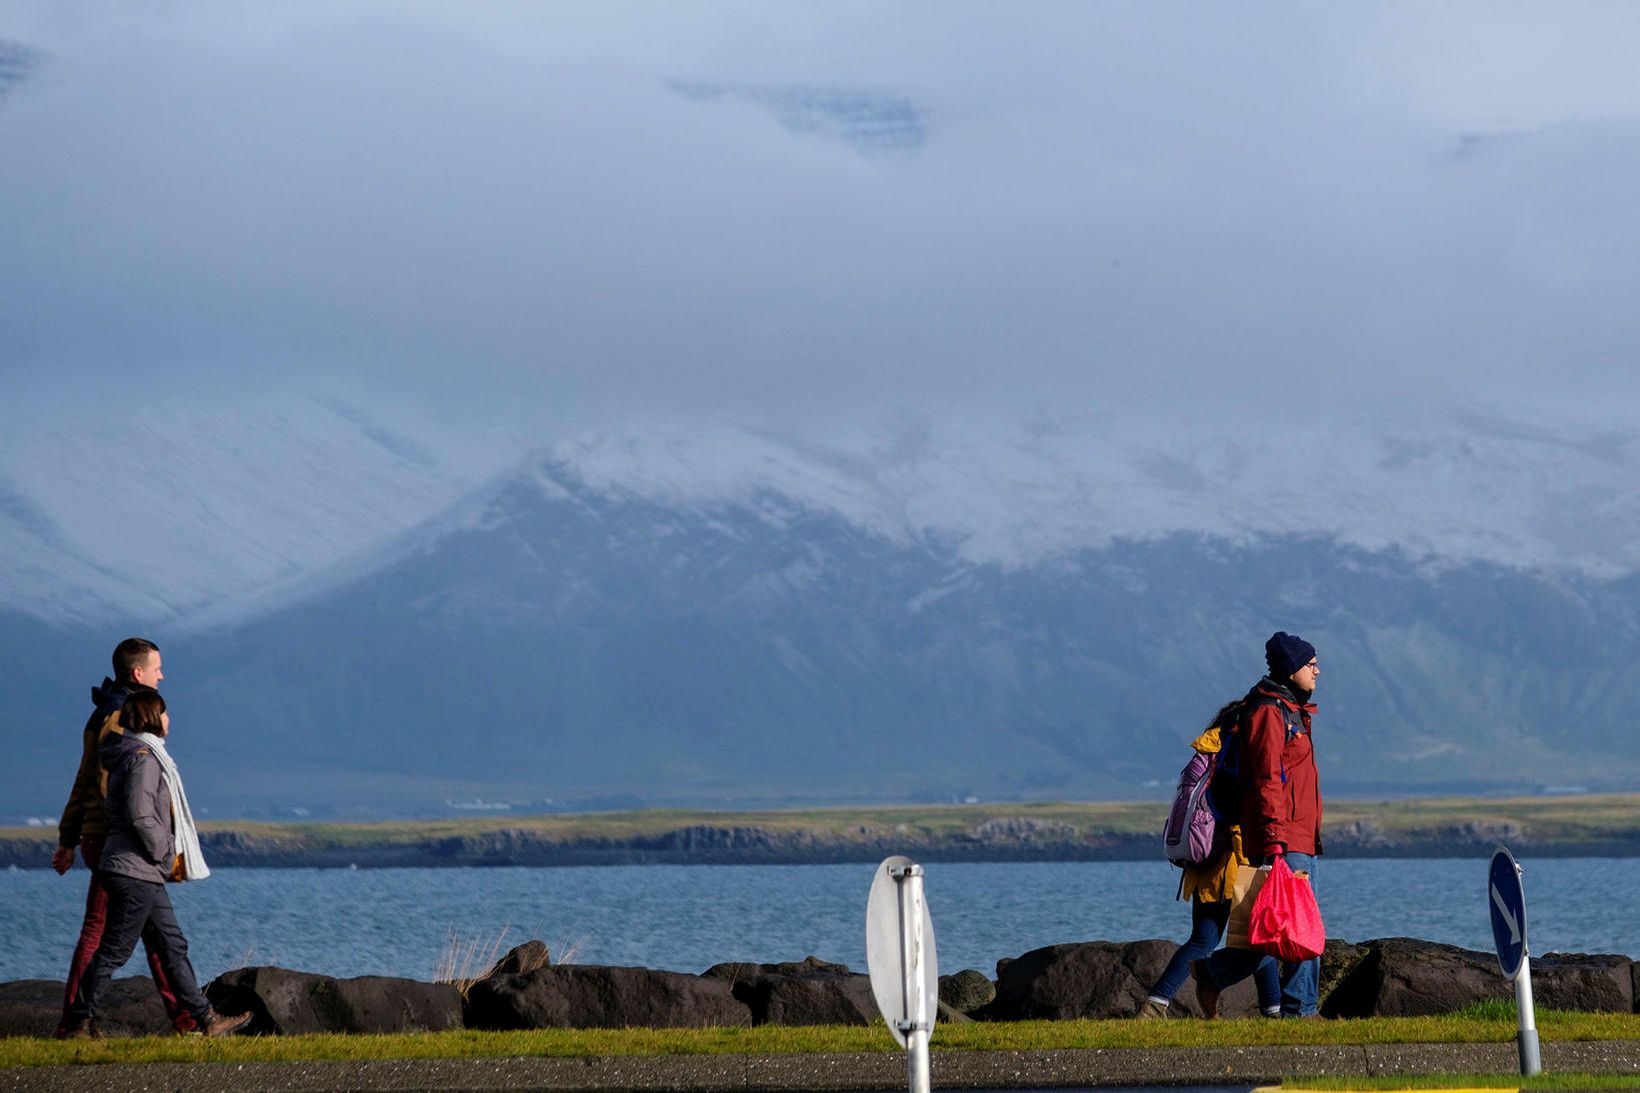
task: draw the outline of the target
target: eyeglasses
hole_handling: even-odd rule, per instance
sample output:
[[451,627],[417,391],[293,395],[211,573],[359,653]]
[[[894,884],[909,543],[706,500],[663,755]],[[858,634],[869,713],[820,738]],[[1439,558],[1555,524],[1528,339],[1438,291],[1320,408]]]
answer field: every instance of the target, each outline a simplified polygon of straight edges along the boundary
[[1303,665],[1303,669],[1318,669],[1318,664],[1316,659],[1312,658],[1307,664]]

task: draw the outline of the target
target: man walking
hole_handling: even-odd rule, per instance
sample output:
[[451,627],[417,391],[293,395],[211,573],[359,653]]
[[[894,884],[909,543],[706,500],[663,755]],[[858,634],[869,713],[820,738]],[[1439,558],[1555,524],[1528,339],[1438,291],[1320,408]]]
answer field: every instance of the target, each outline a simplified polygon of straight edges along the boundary
[[[1227,930],[1227,947],[1194,965],[1198,1000],[1210,1017],[1215,1013],[1222,989],[1252,973],[1264,955],[1247,947],[1247,916],[1259,885],[1279,855],[1298,876],[1313,877],[1315,857],[1321,853],[1322,800],[1311,738],[1312,716],[1316,708],[1310,701],[1320,675],[1314,645],[1295,635],[1277,631],[1265,645],[1268,675],[1251,689],[1233,760],[1221,766],[1211,789],[1217,802],[1238,802],[1231,812],[1239,816],[1247,864],[1261,863],[1254,883],[1237,900]],[[1319,957],[1296,963],[1281,963],[1282,1013],[1284,1017],[1312,1017],[1318,1009]]]
[[[59,844],[52,857],[52,866],[61,876],[73,866],[76,846],[91,874],[81,931],[72,957],[67,981],[63,1014],[55,1035],[65,1037],[73,1024],[68,1013],[86,969],[101,944],[108,918],[108,893],[97,872],[108,829],[104,803],[108,777],[99,755],[100,744],[108,735],[122,733],[118,714],[132,694],[154,690],[163,679],[161,652],[151,640],[135,637],[119,642],[112,655],[113,678],[92,689],[93,710],[84,727],[81,760],[67,804],[63,808],[59,825]],[[161,965],[157,940],[146,929],[143,935],[149,966],[167,1013],[179,1034],[195,1030],[196,1022],[176,997]]]

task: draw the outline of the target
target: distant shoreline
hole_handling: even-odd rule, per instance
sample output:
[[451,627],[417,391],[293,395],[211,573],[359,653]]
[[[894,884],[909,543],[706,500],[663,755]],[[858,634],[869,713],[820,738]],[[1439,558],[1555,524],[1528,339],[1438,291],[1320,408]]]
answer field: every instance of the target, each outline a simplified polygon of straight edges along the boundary
[[[899,852],[932,862],[1133,861],[1160,859],[1161,804],[1014,804],[849,808],[746,812],[668,810],[357,824],[225,822],[204,825],[206,855],[217,866],[260,868],[528,867],[660,864],[814,864],[872,863]],[[1345,801],[1328,808],[1323,835],[1327,855],[1340,858],[1467,858],[1485,854],[1501,842],[1523,855],[1539,857],[1640,857],[1640,794],[1542,798],[1430,798],[1378,803]],[[48,868],[56,832],[37,828],[0,828],[0,868]]]

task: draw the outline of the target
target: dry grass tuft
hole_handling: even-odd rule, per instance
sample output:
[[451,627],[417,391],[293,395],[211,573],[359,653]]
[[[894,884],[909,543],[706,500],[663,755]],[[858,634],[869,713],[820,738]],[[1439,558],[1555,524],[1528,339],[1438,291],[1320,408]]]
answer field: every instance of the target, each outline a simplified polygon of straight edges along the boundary
[[498,959],[503,944],[511,928],[507,924],[492,938],[486,940],[482,934],[476,934],[470,938],[462,938],[451,925],[447,930],[446,940],[435,967],[434,982],[453,984],[465,999],[472,986],[490,976]]
[[552,962],[559,965],[574,964],[578,959],[588,940],[584,935],[572,938],[564,937],[556,946],[552,948],[552,952],[556,954]]

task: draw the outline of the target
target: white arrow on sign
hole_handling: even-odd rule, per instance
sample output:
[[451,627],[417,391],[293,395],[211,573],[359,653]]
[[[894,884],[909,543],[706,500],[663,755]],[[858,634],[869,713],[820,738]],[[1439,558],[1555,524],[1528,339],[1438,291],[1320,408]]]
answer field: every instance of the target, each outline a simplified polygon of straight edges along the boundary
[[1496,885],[1490,887],[1492,900],[1509,928],[1511,944],[1518,944],[1521,939],[1518,921],[1511,913]]

